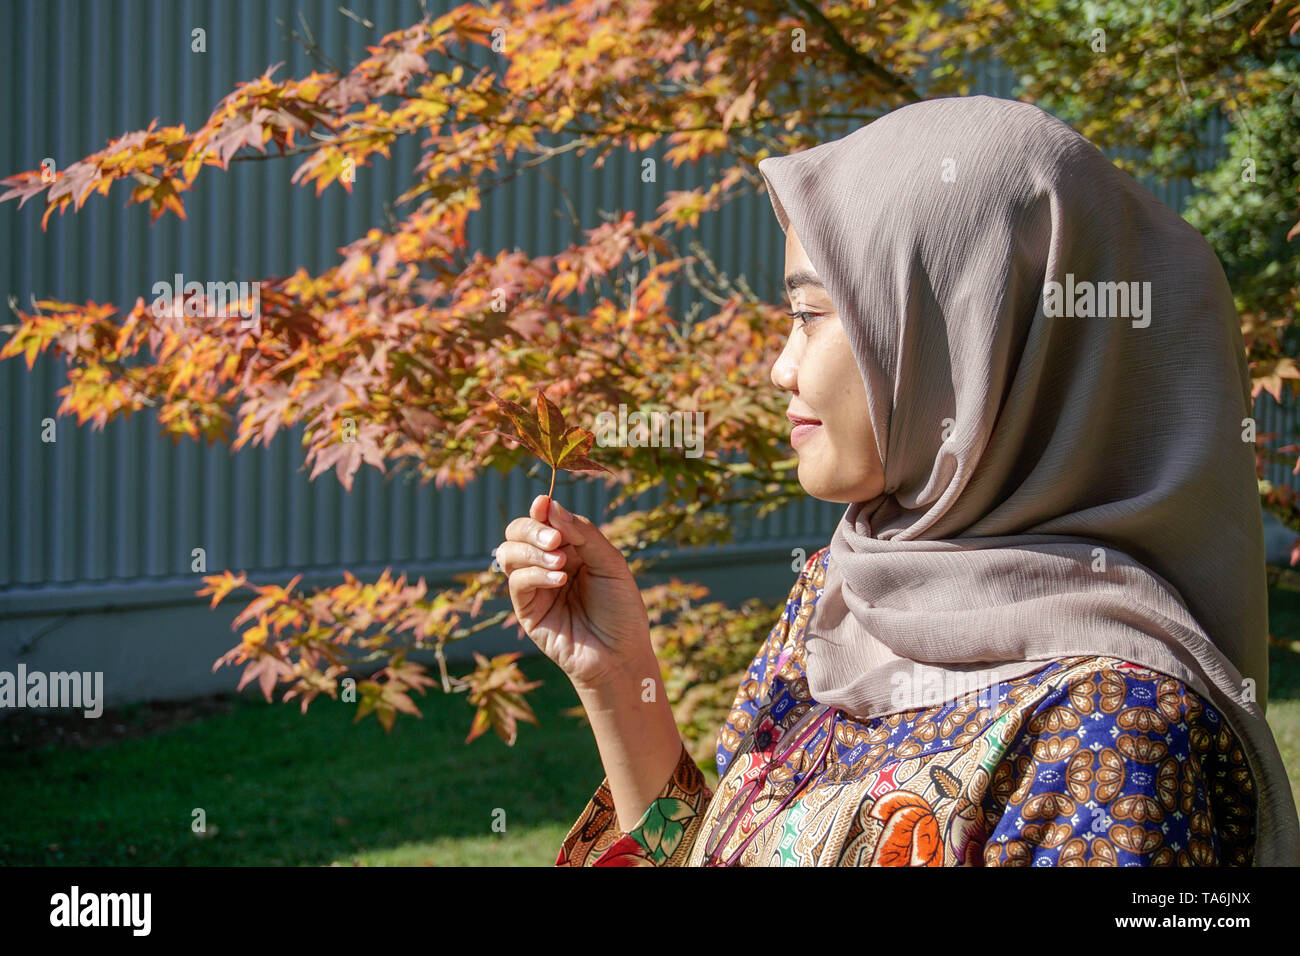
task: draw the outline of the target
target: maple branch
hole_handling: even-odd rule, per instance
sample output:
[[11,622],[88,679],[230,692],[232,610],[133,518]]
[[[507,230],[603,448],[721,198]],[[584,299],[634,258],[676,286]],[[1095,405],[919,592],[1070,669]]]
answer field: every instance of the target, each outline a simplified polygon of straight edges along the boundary
[[361,17],[346,7],[340,6],[338,11],[342,14],[369,29],[374,29],[375,24]]
[[[730,291],[734,295],[738,295],[745,301],[757,304],[764,304],[764,300],[756,295],[742,276],[738,279],[742,289],[714,263],[707,250],[698,240],[693,240],[689,246],[695,254],[704,264],[713,280],[721,289]],[[692,283],[699,291],[720,307],[728,304],[728,299],[712,297],[702,284]],[[686,266],[688,279],[694,279],[695,273],[689,259]]]
[[[354,137],[332,137],[328,139],[322,139],[313,135],[316,140],[315,145],[298,147],[291,149],[265,153],[257,152],[232,156],[227,162],[239,162],[262,161],[276,160],[316,152],[325,147],[336,147],[375,138],[373,133],[367,133]],[[412,135],[408,132],[396,132],[395,135]]]
[[686,260],[684,267],[688,281],[700,294],[719,307],[725,306],[727,302],[726,298],[718,295],[710,289],[706,285],[697,275],[693,264],[694,256]]
[[457,685],[455,689],[458,692],[468,686],[464,681],[450,677],[447,670],[447,664],[443,649],[445,642],[441,641],[434,648],[435,655],[438,663],[444,693],[449,694],[453,692],[452,683]]
[[[505,620],[513,612],[508,609],[503,610],[483,619],[474,625],[458,628],[449,635],[449,640],[460,640],[471,636],[498,624]],[[493,598],[498,596],[495,592],[500,588],[493,590]]]
[[802,10],[810,17],[818,23],[832,48],[841,53],[860,72],[867,74],[882,83],[891,91],[901,96],[909,102],[919,102],[922,98],[908,83],[880,65],[850,44],[833,24],[817,6],[808,0],[791,0],[794,6]]
[[[303,46],[310,56],[319,63],[325,66],[336,75],[340,75],[344,72],[325,52],[316,42],[311,30],[301,10],[298,11],[299,20],[310,41],[305,40],[294,30],[288,34],[289,38]],[[277,23],[283,28],[289,29],[283,20],[277,19]]]
[[[583,226],[568,188],[548,171],[542,169],[541,173],[559,193],[568,211],[568,220],[577,235],[582,235]],[[559,216],[558,211],[554,215]]]
[[[586,137],[580,137],[561,146],[549,147],[539,154],[535,154],[535,158],[519,164],[508,174],[495,180],[488,181],[481,188],[487,190],[495,189],[517,177],[526,169],[541,165],[557,156],[588,145],[590,140]],[[535,125],[533,124],[518,124],[522,125]]]

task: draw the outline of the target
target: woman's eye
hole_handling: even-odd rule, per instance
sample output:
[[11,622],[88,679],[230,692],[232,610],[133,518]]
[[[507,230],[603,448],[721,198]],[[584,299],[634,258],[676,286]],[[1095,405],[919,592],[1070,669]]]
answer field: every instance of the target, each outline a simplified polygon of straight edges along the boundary
[[801,327],[809,322],[815,316],[805,311],[796,311],[789,313],[790,315],[801,323]]

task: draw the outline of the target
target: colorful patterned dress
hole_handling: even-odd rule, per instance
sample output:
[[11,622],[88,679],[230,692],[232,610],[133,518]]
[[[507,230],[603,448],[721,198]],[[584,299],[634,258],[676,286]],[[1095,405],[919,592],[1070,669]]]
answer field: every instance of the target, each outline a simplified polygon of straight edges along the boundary
[[1175,678],[1111,657],[1060,658],[1031,673],[936,707],[855,720],[810,698],[805,673],[803,632],[824,581],[828,548],[809,558],[791,592],[784,613],[757,654],[740,688],[717,743],[718,791],[714,793],[684,747],[672,776],[630,833],[620,832],[608,781],[604,780],[563,841],[556,866],[842,865],[847,866],[1252,865],[1255,839],[1256,789],[1238,739],[1218,710]]

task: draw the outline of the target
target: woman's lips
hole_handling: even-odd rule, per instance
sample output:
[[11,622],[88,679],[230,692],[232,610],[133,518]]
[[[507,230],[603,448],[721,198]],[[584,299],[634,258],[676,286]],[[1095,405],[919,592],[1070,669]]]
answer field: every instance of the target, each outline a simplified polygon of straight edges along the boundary
[[820,422],[795,421],[790,436],[790,442],[792,446],[797,446],[806,440],[819,430],[822,426]]

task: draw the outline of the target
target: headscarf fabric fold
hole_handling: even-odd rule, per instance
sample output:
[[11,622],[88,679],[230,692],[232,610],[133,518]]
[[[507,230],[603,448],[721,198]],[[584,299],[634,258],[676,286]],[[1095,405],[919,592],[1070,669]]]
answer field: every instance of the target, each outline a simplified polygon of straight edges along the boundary
[[758,163],[781,229],[795,228],[839,315],[865,384],[871,425],[886,479],[880,497],[850,504],[832,536],[825,584],[807,628],[807,674],[813,698],[862,718],[930,706],[1012,679],[1063,656],[1113,656],[1171,675],[1216,705],[1242,741],[1258,794],[1256,865],[1300,865],[1300,827],[1285,768],[1264,716],[1268,690],[1266,572],[1252,435],[1250,381],[1238,317],[1224,270],[1205,237],[1066,124],[1032,104],[982,95],[930,100],[901,107],[837,140]]

